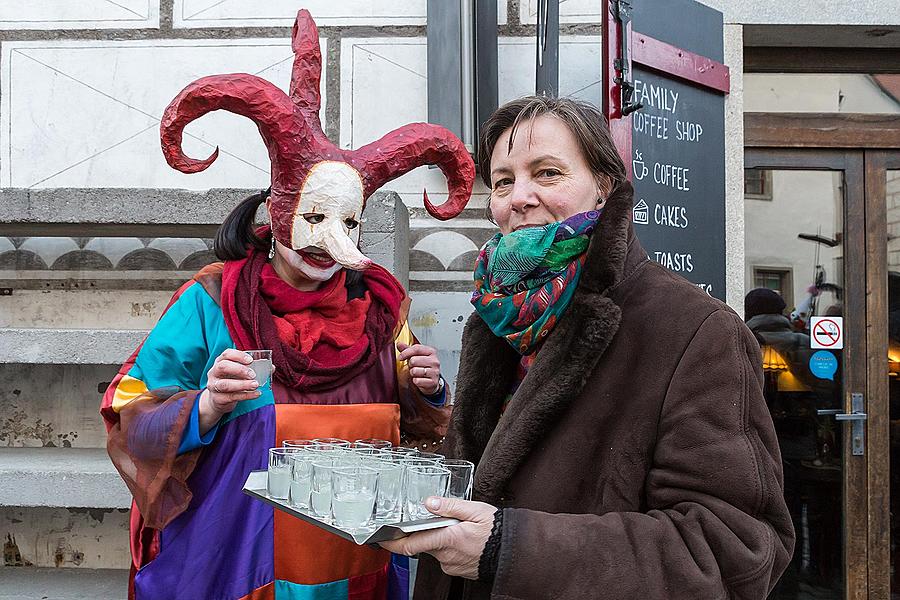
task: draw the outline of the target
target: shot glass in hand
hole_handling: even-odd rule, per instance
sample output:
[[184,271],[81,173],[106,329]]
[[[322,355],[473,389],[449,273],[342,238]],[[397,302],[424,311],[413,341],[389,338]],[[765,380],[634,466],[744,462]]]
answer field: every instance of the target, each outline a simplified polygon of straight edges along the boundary
[[407,466],[405,478],[406,488],[405,492],[404,521],[411,521],[429,518],[436,516],[426,509],[424,503],[429,496],[446,496],[449,483],[450,471],[435,464],[426,465]]
[[474,468],[474,464],[469,461],[458,459],[445,459],[440,462],[442,467],[450,471],[450,479],[448,489],[447,497],[467,500],[471,500],[473,483]]
[[271,375],[273,371],[272,354],[272,350],[247,350],[246,353],[251,357],[252,361],[250,367],[254,372],[260,388],[270,383]]

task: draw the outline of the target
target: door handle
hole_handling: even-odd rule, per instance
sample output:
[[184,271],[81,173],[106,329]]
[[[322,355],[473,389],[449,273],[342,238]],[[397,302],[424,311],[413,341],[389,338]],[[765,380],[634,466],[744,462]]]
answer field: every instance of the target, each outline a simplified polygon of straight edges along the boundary
[[834,416],[835,420],[842,421],[849,421],[851,424],[851,432],[852,454],[856,456],[860,456],[864,455],[865,442],[865,423],[868,417],[867,413],[863,412],[864,406],[864,395],[861,393],[851,393],[851,413],[846,413],[841,409],[825,409],[817,410],[818,416]]

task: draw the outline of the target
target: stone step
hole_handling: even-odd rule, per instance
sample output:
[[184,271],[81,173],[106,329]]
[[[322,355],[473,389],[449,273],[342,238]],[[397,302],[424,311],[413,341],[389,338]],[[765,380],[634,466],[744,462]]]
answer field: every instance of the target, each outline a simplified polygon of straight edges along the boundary
[[131,507],[131,495],[103,448],[5,448],[0,448],[0,506],[29,507],[127,508]]
[[129,574],[128,570],[108,569],[49,568],[21,567],[0,567],[0,600],[32,600],[36,599],[53,600],[125,600],[128,595],[128,580]]
[[147,330],[46,329],[32,328],[0,328],[0,364],[109,364],[116,365],[124,363],[146,336]]

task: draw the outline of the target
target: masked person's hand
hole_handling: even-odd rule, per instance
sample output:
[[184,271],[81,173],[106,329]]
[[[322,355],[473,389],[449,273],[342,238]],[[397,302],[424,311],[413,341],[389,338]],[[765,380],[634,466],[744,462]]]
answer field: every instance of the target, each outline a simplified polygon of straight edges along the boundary
[[201,435],[207,432],[225,414],[232,411],[238,402],[257,398],[261,395],[254,371],[250,367],[252,359],[247,353],[234,349],[226,349],[215,360],[214,364],[207,374],[207,386],[198,399],[199,428]]
[[441,388],[440,362],[434,348],[421,344],[408,345],[398,341],[397,348],[400,352],[398,359],[407,361],[410,374],[413,383],[419,391],[426,395],[433,395],[439,392]]

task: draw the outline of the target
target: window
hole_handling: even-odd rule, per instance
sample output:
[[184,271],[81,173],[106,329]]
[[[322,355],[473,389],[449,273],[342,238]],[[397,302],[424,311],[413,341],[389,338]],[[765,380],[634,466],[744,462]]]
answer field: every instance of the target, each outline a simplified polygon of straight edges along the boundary
[[745,198],[750,199],[772,201],[772,171],[761,169],[744,169],[744,184]]
[[754,288],[768,288],[778,293],[784,300],[788,309],[794,307],[793,298],[792,269],[788,268],[755,267],[753,270],[754,280]]

